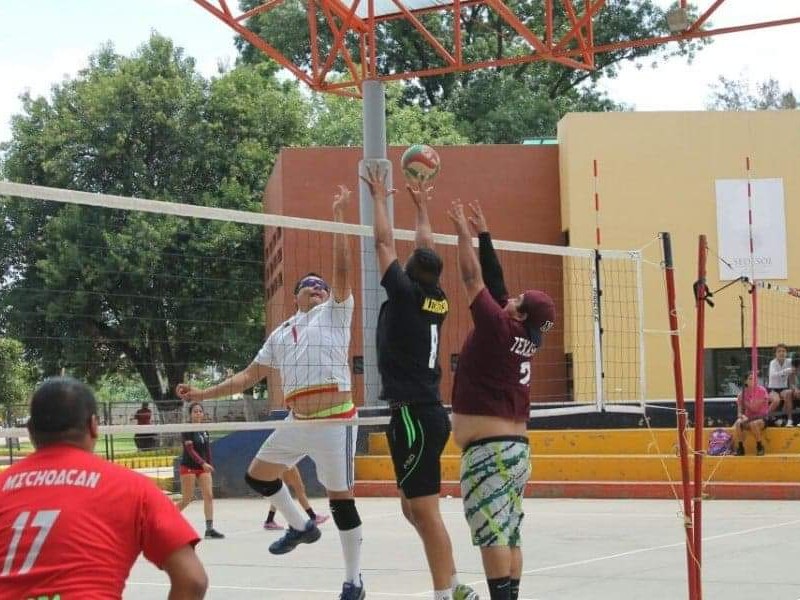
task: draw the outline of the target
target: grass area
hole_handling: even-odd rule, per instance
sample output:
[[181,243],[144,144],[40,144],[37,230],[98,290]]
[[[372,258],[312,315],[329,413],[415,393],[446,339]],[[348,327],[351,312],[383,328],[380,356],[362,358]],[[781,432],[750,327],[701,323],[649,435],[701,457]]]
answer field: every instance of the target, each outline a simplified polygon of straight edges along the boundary
[[[96,444],[95,449],[95,454],[109,458],[113,455],[115,458],[119,458],[137,456],[153,456],[176,455],[180,453],[180,447],[176,446],[166,446],[155,448],[151,450],[140,450],[136,447],[133,435],[125,435],[105,436],[101,435]],[[20,448],[14,447],[14,454],[25,455],[32,453],[35,449],[30,441],[25,441],[20,443]],[[0,454],[8,455],[8,446],[0,446]]]

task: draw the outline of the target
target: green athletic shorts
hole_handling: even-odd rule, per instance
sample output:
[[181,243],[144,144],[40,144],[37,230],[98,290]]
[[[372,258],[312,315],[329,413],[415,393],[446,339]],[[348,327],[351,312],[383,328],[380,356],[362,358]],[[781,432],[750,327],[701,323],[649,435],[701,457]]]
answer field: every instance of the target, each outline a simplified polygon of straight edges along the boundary
[[461,489],[466,519],[471,529],[473,544],[480,547],[495,546],[508,546],[515,547],[520,545],[520,528],[523,517],[522,501],[525,485],[531,473],[529,444],[527,438],[519,436],[502,436],[481,439],[470,443],[464,450],[461,461]]

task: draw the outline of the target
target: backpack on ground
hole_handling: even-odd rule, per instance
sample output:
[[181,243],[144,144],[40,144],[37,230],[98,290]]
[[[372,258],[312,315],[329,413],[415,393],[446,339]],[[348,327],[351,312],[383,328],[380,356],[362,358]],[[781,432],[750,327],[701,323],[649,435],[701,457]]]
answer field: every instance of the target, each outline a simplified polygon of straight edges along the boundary
[[708,450],[707,454],[711,456],[720,456],[733,454],[733,439],[730,433],[724,429],[718,428],[711,433],[709,440]]

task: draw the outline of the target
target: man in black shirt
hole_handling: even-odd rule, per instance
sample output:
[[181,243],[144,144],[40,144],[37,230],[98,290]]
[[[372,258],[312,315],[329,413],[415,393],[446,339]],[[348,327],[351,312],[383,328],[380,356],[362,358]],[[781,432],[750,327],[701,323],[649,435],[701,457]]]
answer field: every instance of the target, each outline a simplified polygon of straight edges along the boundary
[[386,166],[375,164],[367,170],[366,182],[374,200],[374,237],[379,266],[388,299],[381,307],[377,327],[378,366],[382,383],[381,398],[390,404],[391,418],[387,434],[404,515],[415,528],[422,539],[433,581],[435,600],[473,600],[479,598],[472,589],[458,582],[449,536],[442,520],[439,503],[441,477],[440,458],[450,434],[449,417],[441,402],[439,387],[441,376],[438,355],[441,328],[448,311],[448,300],[438,284],[444,263],[435,251],[427,209],[432,189],[424,182],[406,186],[416,207],[415,250],[403,268],[398,261],[387,209]]

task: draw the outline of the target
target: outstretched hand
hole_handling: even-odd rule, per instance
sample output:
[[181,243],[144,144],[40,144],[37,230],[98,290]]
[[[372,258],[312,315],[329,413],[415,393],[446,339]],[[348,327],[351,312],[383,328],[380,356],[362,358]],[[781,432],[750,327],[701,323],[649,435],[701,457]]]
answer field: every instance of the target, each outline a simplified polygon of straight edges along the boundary
[[469,226],[464,211],[463,205],[460,200],[452,201],[451,208],[447,211],[448,216],[454,224],[458,233],[466,232],[469,235]]
[[413,183],[407,183],[406,187],[416,207],[419,209],[427,208],[427,204],[431,201],[434,188],[432,184],[428,184],[424,181],[416,181]]
[[197,389],[187,384],[181,383],[176,386],[176,395],[182,400],[189,402],[196,400],[196,397],[200,390]]
[[380,164],[366,165],[367,177],[359,176],[362,181],[367,185],[373,198],[381,197],[386,198],[396,191],[387,189],[386,183],[388,175],[388,169],[383,168]]
[[488,226],[479,201],[469,202],[469,205],[472,215],[467,218],[474,231],[477,234],[488,232]]
[[351,191],[344,185],[338,185],[339,191],[334,194],[334,201],[332,206],[335,215],[343,212],[350,200],[351,195]]

